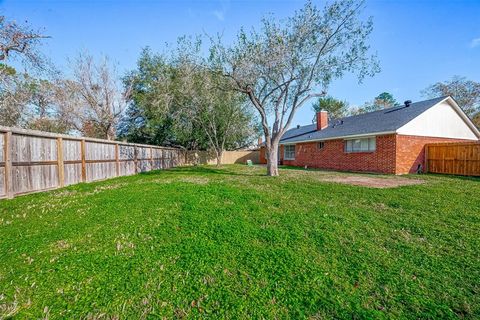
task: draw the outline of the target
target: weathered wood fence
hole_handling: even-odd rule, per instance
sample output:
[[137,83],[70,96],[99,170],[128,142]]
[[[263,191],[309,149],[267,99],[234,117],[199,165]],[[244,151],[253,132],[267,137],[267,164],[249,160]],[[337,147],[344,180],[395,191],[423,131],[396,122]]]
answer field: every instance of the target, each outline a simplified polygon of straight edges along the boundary
[[87,138],[82,138],[36,131],[9,128],[0,126],[0,198],[12,198],[17,195],[53,189],[82,182],[88,182],[120,176],[131,175],[152,170],[169,168],[184,164],[186,157],[184,151],[178,149]]
[[470,142],[460,143],[439,143],[429,144],[425,146],[426,158],[426,171],[432,173],[451,174],[455,175],[476,176],[480,176],[480,143]]
[[[222,164],[245,164],[250,159],[253,163],[260,163],[259,157],[261,152],[258,150],[239,150],[237,151],[224,151],[222,158]],[[208,151],[188,151],[186,161],[189,165],[190,164],[215,165],[217,162],[216,157],[214,152]]]

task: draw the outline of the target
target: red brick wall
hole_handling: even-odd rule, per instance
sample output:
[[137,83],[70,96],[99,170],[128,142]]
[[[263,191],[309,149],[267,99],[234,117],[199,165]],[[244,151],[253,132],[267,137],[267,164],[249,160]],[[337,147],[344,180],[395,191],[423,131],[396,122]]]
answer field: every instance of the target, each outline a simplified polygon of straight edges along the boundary
[[297,144],[295,151],[295,160],[291,161],[284,161],[285,164],[304,167],[306,165],[310,168],[318,168],[345,171],[359,171],[372,172],[395,173],[395,135],[377,136],[377,150],[373,152],[359,152],[345,153],[345,143],[344,139],[332,140],[325,141],[323,149],[318,149],[318,142],[312,142]]
[[[260,164],[265,164],[267,163],[266,156],[266,148],[262,146],[260,149]],[[280,159],[282,162],[283,158],[283,146],[281,145],[279,147]]]
[[430,137],[413,136],[403,135],[397,135],[396,138],[397,151],[396,162],[396,174],[402,174],[415,173],[419,164],[421,164],[423,169],[425,169],[425,144],[431,143],[454,142],[461,142],[467,140],[459,139],[440,138]]
[[384,136],[378,136],[376,142],[376,151],[372,152],[363,152],[347,153],[344,151],[345,143],[343,139],[325,141],[323,149],[318,149],[318,142],[302,143],[296,145],[296,153],[295,160],[289,161],[284,161],[284,165],[307,166],[313,168],[319,168],[343,171],[359,171],[389,173],[395,173],[395,135],[386,135]]
[[259,158],[260,164],[265,164],[267,163],[266,158],[266,149],[263,145],[260,149],[260,153]]
[[[296,151],[295,160],[284,160],[282,164],[303,167],[306,165],[310,168],[318,168],[342,171],[356,171],[400,174],[415,173],[419,163],[425,169],[425,154],[424,150],[425,144],[433,143],[466,141],[459,139],[455,139],[399,135],[391,134],[393,135],[376,136],[376,151],[372,152],[345,153],[344,148],[344,139],[324,141],[324,149],[318,149],[318,142],[300,143],[296,145]],[[260,163],[266,163],[265,154],[265,147],[260,150]],[[283,148],[281,145],[280,150],[280,156],[283,160]]]
[[[280,153],[280,157],[284,165],[288,165],[304,167],[306,165],[310,168],[318,168],[345,171],[358,171],[388,173],[395,173],[395,135],[377,136],[376,146],[377,150],[374,152],[361,152],[347,153],[344,151],[345,143],[343,139],[325,141],[323,149],[318,149],[318,142],[314,142],[300,143],[296,145],[296,151],[295,160],[283,160],[283,146],[279,147]],[[263,146],[260,151],[260,163],[266,163],[265,150]]]

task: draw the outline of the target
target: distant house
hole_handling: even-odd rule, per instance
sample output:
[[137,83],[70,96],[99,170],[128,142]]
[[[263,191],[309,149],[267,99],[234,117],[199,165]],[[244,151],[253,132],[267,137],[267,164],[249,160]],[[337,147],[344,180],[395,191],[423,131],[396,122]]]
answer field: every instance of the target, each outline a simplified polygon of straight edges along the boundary
[[[448,96],[413,103],[406,101],[404,105],[382,110],[329,121],[327,112],[323,111],[317,113],[316,123],[309,125],[296,127],[287,131],[281,139],[279,151],[279,163],[286,165],[347,171],[358,171],[397,174],[414,173],[424,168],[425,153],[424,148],[425,144],[439,142],[476,141],[480,140],[480,132],[460,108],[452,97]],[[260,161],[266,164],[265,153],[265,147],[261,147]]]

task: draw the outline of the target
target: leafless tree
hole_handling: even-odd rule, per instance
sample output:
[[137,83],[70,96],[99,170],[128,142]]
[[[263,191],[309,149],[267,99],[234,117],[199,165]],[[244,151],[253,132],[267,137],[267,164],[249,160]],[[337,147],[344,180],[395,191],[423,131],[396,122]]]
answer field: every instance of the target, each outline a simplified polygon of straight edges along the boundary
[[16,56],[34,66],[41,66],[44,61],[43,57],[37,49],[41,39],[48,38],[48,36],[43,35],[38,31],[33,30],[28,24],[22,25],[17,24],[15,21],[8,21],[5,16],[0,16],[0,62],[6,61]]
[[108,58],[104,57],[101,61],[95,61],[92,56],[87,53],[81,53],[73,62],[73,80],[64,80],[57,97],[60,102],[65,113],[70,114],[73,127],[84,135],[92,137],[107,139],[111,140],[116,137],[116,127],[126,106],[125,97],[128,93],[123,90],[114,64],[110,62]]
[[290,125],[296,111],[312,98],[325,95],[324,90],[333,79],[340,77],[346,72],[357,72],[360,81],[366,76],[375,74],[378,70],[378,64],[374,56],[369,55],[369,47],[366,42],[372,30],[371,18],[363,22],[361,15],[364,1],[340,0],[326,5],[322,11],[309,2],[299,11],[285,21],[279,21],[272,18],[263,18],[261,30],[248,33],[242,30],[239,34],[236,43],[231,47],[224,47],[220,41],[215,41],[211,52],[218,58],[216,67],[230,80],[231,88],[245,94],[259,113],[265,138],[267,165],[267,174],[274,176],[278,175],[277,158],[279,141]]
[[[0,16],[0,124],[10,126],[16,126],[27,127],[33,116],[31,105],[34,93],[32,85],[35,81],[32,77],[31,73],[43,73],[51,75],[55,73],[54,69],[46,58],[38,50],[41,40],[48,37],[43,35],[38,31],[34,31],[26,22],[22,25],[18,24],[14,21],[8,21],[4,16]],[[19,61],[22,66],[28,68],[30,74],[23,72],[19,72],[11,66],[11,62],[15,60]]]
[[[451,80],[443,82],[438,82],[430,86],[423,91],[422,90],[422,95],[432,98],[450,95],[455,99],[466,114],[474,120],[480,118],[480,82],[476,82],[459,76],[454,76]],[[477,120],[477,126],[480,126],[480,121]]]
[[58,79],[52,81],[41,79],[32,79],[30,86],[30,110],[31,116],[26,126],[31,129],[50,132],[63,133],[68,133],[73,128],[72,125],[70,116],[62,106],[62,101],[58,99],[59,93],[63,88],[59,85],[60,81]]
[[15,127],[22,127],[27,123],[28,113],[28,105],[31,98],[31,93],[28,82],[28,77],[23,74],[10,74],[7,76],[2,77],[2,81],[0,83],[0,125]]

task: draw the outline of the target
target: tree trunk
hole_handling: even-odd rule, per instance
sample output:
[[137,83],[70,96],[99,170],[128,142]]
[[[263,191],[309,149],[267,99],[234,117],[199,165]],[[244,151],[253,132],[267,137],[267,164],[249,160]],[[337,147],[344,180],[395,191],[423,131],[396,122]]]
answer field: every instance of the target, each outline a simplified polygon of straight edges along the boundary
[[219,151],[216,151],[216,158],[217,162],[216,166],[219,167],[221,166],[222,162],[223,150]]
[[114,126],[111,126],[107,129],[106,134],[106,139],[109,140],[114,140],[116,134],[115,130],[116,129],[112,127]]
[[278,168],[278,144],[272,143],[271,147],[267,147],[266,153],[267,152],[266,156],[267,160],[267,175],[270,176],[277,176],[279,175]]

